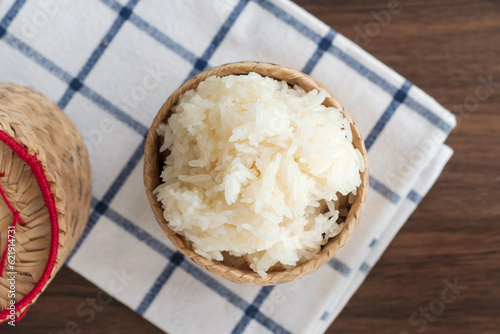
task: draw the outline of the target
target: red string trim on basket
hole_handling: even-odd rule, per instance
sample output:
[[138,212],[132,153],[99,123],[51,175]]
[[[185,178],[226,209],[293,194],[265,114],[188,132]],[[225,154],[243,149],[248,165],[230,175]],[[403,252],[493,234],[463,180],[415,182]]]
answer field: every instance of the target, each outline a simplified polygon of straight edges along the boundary
[[[0,194],[4,201],[7,206],[11,212],[11,213],[14,217],[15,216],[17,212],[18,215],[20,213],[16,210],[14,208],[8,199],[0,183]],[[18,220],[21,225],[25,225],[25,223],[20,219],[22,218],[18,217]],[[4,173],[0,173],[0,177],[4,177],[5,175]]]
[[[15,227],[17,222],[18,222],[22,225],[26,225],[25,224],[21,219],[18,211],[14,209],[14,208],[8,199],[3,188],[0,183],[0,194],[9,210],[13,216],[13,220],[11,226],[11,227]],[[7,236],[5,248],[0,259],[0,276],[2,276],[5,268],[5,264],[6,256],[8,252],[8,234],[7,232]],[[0,177],[4,177],[5,175],[4,173],[0,173]]]
[[[31,291],[28,292],[21,300],[16,303],[15,312],[18,313],[16,320],[19,320],[25,313],[29,304],[39,295],[48,282],[52,273],[56,261],[59,239],[59,233],[58,220],[54,196],[51,191],[49,183],[44,173],[42,163],[37,159],[36,154],[31,155],[26,148],[18,143],[4,131],[0,130],[0,140],[10,147],[16,155],[29,165],[37,181],[49,213],[51,229],[51,241],[48,260],[44,270],[40,278]],[[8,319],[10,313],[8,309],[0,312],[0,323]],[[15,215],[14,221],[19,221],[18,215]]]
[[26,313],[28,309],[28,307],[26,307],[23,311],[22,310],[16,318],[15,321],[16,322],[22,319]]

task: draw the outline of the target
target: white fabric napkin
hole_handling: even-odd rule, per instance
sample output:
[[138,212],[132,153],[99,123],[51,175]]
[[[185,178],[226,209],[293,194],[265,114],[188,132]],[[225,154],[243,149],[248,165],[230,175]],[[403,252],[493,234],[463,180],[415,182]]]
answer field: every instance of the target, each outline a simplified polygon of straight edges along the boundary
[[[162,329],[170,333],[321,333],[329,326],[362,282],[397,232],[435,181],[452,152],[442,144],[455,125],[455,118],[433,99],[352,43],[288,0],[219,0],[215,1],[109,0],[42,1],[4,0],[0,4],[0,80],[30,86],[40,91],[56,102],[74,122],[85,139],[93,168],[93,209],[87,228],[68,262],[69,266]],[[142,180],[142,164],[144,136],[158,109],[171,92],[190,76],[211,66],[242,60],[268,61],[292,67],[308,73],[339,98],[356,122],[369,150],[370,188],[362,220],[354,236],[333,261],[313,274],[296,282],[265,288],[244,286],[213,278],[176,252],[156,223],[146,198]]]

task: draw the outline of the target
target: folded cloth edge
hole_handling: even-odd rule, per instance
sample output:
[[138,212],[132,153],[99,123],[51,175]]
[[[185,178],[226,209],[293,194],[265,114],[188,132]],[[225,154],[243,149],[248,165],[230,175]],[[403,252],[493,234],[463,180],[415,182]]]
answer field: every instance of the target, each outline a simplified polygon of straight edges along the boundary
[[[326,321],[319,321],[312,325],[307,333],[324,333],[330,326],[344,308],[367,277],[367,273],[377,262],[400,230],[419,205],[409,196],[404,200],[387,227],[381,235],[374,246],[368,252],[366,256],[362,259],[362,263],[359,268],[346,284],[346,288],[341,296],[333,302],[328,305],[323,316]],[[437,180],[442,172],[445,166],[453,154],[453,150],[448,146],[443,144],[439,149],[437,153],[420,174],[415,185],[418,185],[419,190],[421,197],[418,201],[425,197]]]

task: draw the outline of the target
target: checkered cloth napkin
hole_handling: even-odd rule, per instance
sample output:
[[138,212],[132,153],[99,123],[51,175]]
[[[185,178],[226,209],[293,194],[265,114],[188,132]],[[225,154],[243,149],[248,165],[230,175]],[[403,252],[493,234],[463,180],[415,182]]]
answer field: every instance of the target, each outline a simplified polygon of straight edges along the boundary
[[[455,125],[455,118],[429,96],[324,24],[287,0],[224,0],[212,1],[192,0],[174,1],[152,0],[37,0],[2,0],[0,4],[0,80],[31,86],[55,101],[73,121],[83,136],[90,154],[94,178],[92,213],[83,235],[67,263],[73,269],[168,333],[320,333],[326,330],[362,282],[395,235],[433,184],[453,152],[442,143]],[[214,278],[187,260],[174,249],[156,223],[146,198],[142,180],[143,139],[158,109],[171,92],[189,77],[211,66],[242,60],[268,61],[299,69],[309,74],[337,96],[355,120],[365,140],[369,156],[370,188],[362,220],[355,234],[334,260],[313,274],[296,282],[272,287],[249,287]]]

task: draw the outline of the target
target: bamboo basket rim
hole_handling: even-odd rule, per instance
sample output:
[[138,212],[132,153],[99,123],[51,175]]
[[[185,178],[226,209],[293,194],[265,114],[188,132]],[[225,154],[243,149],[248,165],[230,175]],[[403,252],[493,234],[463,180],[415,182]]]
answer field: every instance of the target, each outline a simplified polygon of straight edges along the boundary
[[[147,196],[157,221],[175,247],[184,255],[206,270],[219,277],[238,283],[263,286],[289,282],[308,275],[330,261],[345,244],[351,236],[358,225],[366,198],[369,180],[367,154],[363,140],[351,117],[337,99],[330,94],[323,86],[315,81],[309,76],[299,71],[280,65],[262,62],[243,61],[243,62],[229,63],[203,71],[187,81],[174,91],[159,110],[152,123],[146,138],[144,162],[144,180]],[[317,254],[307,261],[290,269],[278,271],[268,271],[267,276],[262,277],[251,270],[242,269],[230,266],[220,262],[209,260],[198,254],[185,242],[183,238],[168,227],[168,223],[164,218],[162,205],[156,198],[152,191],[160,184],[160,174],[163,169],[164,161],[161,161],[159,149],[161,141],[156,131],[160,124],[166,121],[171,113],[171,108],[175,105],[182,94],[189,90],[197,87],[200,82],[213,75],[220,76],[247,74],[251,72],[255,72],[261,75],[288,82],[290,86],[298,85],[307,91],[314,89],[326,92],[326,98],[323,104],[340,109],[350,123],[353,136],[353,144],[362,154],[365,164],[365,169],[361,174],[361,182],[345,221],[345,225],[341,233],[328,241]]]

